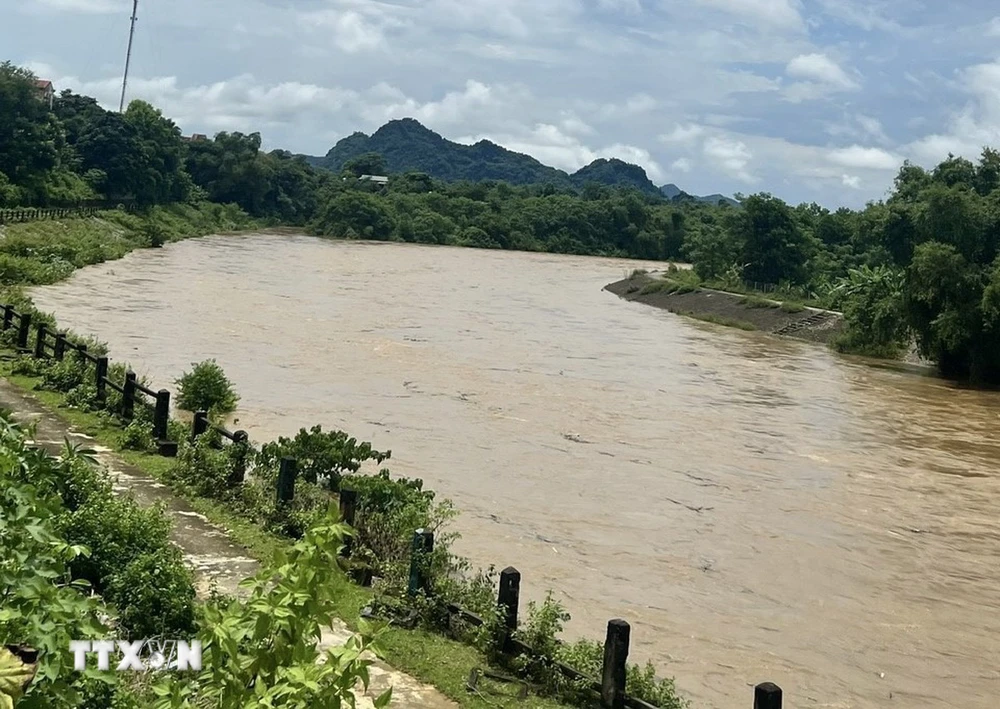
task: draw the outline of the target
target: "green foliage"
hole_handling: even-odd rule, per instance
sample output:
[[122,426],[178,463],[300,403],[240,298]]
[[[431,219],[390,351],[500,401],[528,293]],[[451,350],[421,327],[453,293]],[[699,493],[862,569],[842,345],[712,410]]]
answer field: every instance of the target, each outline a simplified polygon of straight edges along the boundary
[[318,425],[310,429],[300,429],[294,439],[283,437],[262,446],[256,462],[258,468],[269,470],[272,477],[276,475],[281,458],[287,457],[296,458],[300,478],[313,483],[325,478],[331,490],[338,490],[343,474],[358,472],[363,464],[369,461],[381,464],[391,457],[391,452],[374,450],[369,442],[359,442],[342,430],[325,431]]
[[167,479],[180,484],[201,496],[213,499],[226,499],[229,492],[229,480],[232,470],[232,460],[230,455],[214,446],[219,436],[210,434],[203,434],[191,445],[182,446],[175,463],[167,473]]
[[[337,555],[347,529],[330,521],[336,519],[336,510],[330,509],[322,523],[313,528],[287,552],[279,552],[273,564],[242,584],[249,597],[245,601],[231,600],[212,601],[206,606],[200,637],[203,644],[203,670],[195,675],[181,676],[168,672],[154,690],[157,696],[153,709],[182,709],[211,706],[256,709],[279,706],[289,709],[334,709],[353,704],[352,690],[357,683],[367,690],[371,660],[361,654],[376,648],[375,635],[362,620],[358,632],[343,645],[320,652],[317,645],[322,632],[335,620],[337,608],[336,578],[338,572]],[[376,708],[388,705],[389,692],[375,699]]]
[[[604,648],[600,643],[584,639],[568,644],[558,638],[571,616],[549,591],[542,603],[529,602],[526,619],[514,635],[534,651],[531,656],[522,656],[516,660],[516,666],[538,682],[548,692],[573,698],[584,707],[591,703],[591,682],[599,680],[603,665]],[[686,709],[691,703],[679,696],[672,678],[660,679],[655,676],[655,669],[650,662],[643,666],[628,664],[626,670],[626,693],[662,709]],[[575,668],[590,679],[580,681],[570,680],[551,664],[553,660]]]
[[863,354],[887,355],[892,356],[906,344],[908,335],[903,307],[904,273],[882,266],[874,268],[864,266],[858,269],[852,269],[847,277],[840,280],[836,287],[836,296],[843,306],[848,325],[843,335],[834,345],[842,351]]
[[191,371],[186,372],[175,382],[178,386],[177,406],[188,411],[206,411],[214,415],[221,415],[230,413],[236,409],[239,398],[223,370],[213,358],[193,365]]
[[191,573],[183,565],[180,552],[169,540],[170,525],[161,508],[142,508],[132,498],[114,495],[106,472],[92,464],[84,454],[68,449],[56,488],[67,510],[58,516],[58,528],[64,538],[89,550],[89,555],[76,557],[69,563],[73,578],[88,581],[119,611],[119,625],[135,637],[188,632],[193,628],[194,589]]
[[[26,438],[32,436],[4,419],[0,421],[0,645],[24,645],[39,651],[39,667],[35,678],[18,704],[19,708],[42,709],[59,706],[77,706],[82,697],[77,685],[79,675],[72,670],[72,659],[67,650],[70,640],[104,637],[109,631],[100,619],[104,610],[98,599],[87,595],[79,582],[71,582],[68,565],[89,552],[85,547],[72,544],[61,534],[57,520],[64,509],[54,487],[66,475],[66,467],[39,449],[27,445]],[[85,676],[93,679],[97,673],[89,668]]]
[[191,571],[184,565],[181,551],[169,543],[132,559],[124,569],[110,577],[104,597],[118,608],[118,625],[134,638],[164,637],[184,637],[194,629],[194,608],[195,594]]

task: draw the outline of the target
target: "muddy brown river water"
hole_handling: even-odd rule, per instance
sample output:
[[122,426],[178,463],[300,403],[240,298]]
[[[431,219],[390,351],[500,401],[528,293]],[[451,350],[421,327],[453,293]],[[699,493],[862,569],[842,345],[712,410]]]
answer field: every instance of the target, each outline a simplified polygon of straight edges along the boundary
[[113,359],[127,358],[158,385],[167,385],[194,361],[215,357],[241,392],[240,425],[260,441],[320,422],[393,450],[392,471],[421,478],[462,509],[460,550],[481,565],[518,566],[524,593],[537,598],[550,586],[574,614],[569,633],[602,639],[607,619],[620,616],[632,622],[633,659],[650,659],[702,708],[749,709],[753,683],[770,680],[784,687],[788,707],[994,708],[1000,705],[1000,450],[1000,395],[956,388],[935,378],[851,362],[819,346],[700,323],[614,297],[601,288],[639,264],[611,259],[416,246],[325,241],[302,236],[254,235],[195,239],[79,271],[66,283],[34,290],[35,302],[74,329],[109,341]]

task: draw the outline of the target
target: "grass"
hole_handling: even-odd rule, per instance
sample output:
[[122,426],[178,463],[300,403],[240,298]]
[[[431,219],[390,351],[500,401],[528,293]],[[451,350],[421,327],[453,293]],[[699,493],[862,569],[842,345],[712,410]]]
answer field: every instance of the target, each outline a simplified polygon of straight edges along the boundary
[[95,217],[37,221],[8,225],[0,229],[0,286],[44,285],[59,282],[84,266],[120,259],[131,251],[148,246],[153,239],[172,241],[217,232],[255,227],[257,223],[236,207],[207,203],[181,204],[153,207],[143,215],[114,210],[102,211]]
[[779,308],[783,311],[790,314],[794,314],[802,312],[806,310],[806,306],[801,303],[794,301],[784,301]]
[[736,328],[747,331],[754,331],[758,329],[754,324],[749,322],[717,315],[710,313],[697,313],[689,311],[682,314],[686,316],[703,321],[724,326]]
[[742,298],[739,303],[753,309],[775,309],[781,307],[781,303],[757,296],[753,295],[749,295]]
[[697,286],[690,283],[684,283],[675,281],[671,279],[655,280],[648,283],[639,290],[639,295],[649,295],[657,293],[674,294],[681,294],[693,292],[697,290]]
[[[530,694],[524,702],[510,696],[492,694],[488,697],[469,693],[465,688],[469,673],[474,667],[487,667],[486,658],[474,647],[438,634],[389,626],[384,631],[380,639],[381,648],[380,657],[393,667],[434,686],[461,706],[470,709],[515,709],[565,709],[567,705],[548,698]],[[62,393],[38,389],[41,378],[11,374],[11,361],[2,361],[0,365],[0,374],[17,387],[35,398],[71,428],[92,437],[101,445],[116,451],[123,460],[165,483],[165,474],[173,464],[172,460],[151,454],[119,449],[119,439],[122,429],[96,414],[65,407]],[[227,510],[223,505],[194,495],[171,484],[174,494],[212,522],[226,529],[233,541],[245,548],[252,557],[260,561],[269,561],[276,551],[291,544],[290,540],[270,533]],[[372,591],[352,583],[345,574],[337,577],[338,613],[348,626],[355,630],[362,609],[372,601]]]

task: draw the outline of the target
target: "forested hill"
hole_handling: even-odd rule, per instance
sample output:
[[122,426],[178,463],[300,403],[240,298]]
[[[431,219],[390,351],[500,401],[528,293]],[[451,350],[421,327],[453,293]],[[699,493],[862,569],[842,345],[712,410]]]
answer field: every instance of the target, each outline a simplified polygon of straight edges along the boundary
[[660,190],[650,181],[643,168],[615,159],[599,159],[572,174],[545,165],[529,155],[518,153],[486,140],[469,145],[449,141],[410,117],[387,123],[370,136],[357,132],[341,140],[323,157],[308,157],[307,162],[338,173],[347,162],[364,154],[375,153],[383,157],[390,173],[421,172],[444,181],[466,181],[499,180],[516,185],[549,184],[561,189],[582,189],[588,182],[617,187],[632,187],[650,196],[661,196]]

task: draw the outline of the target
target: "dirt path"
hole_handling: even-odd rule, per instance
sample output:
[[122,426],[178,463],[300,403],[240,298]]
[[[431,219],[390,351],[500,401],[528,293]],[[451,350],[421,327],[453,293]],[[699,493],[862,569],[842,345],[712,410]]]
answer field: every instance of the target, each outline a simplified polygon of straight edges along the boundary
[[[12,410],[19,421],[37,423],[35,444],[56,455],[62,452],[66,440],[97,451],[97,459],[113,474],[116,492],[130,492],[141,505],[148,507],[160,502],[166,504],[166,514],[173,521],[172,540],[183,552],[185,561],[195,573],[197,590],[203,597],[214,583],[221,592],[232,595],[240,593],[239,582],[259,569],[258,563],[247,555],[246,551],[229,539],[226,530],[213,524],[171,493],[169,489],[136,467],[127,463],[113,451],[97,444],[92,437],[72,430],[64,421],[43,406],[33,397],[0,378],[0,406]],[[458,705],[434,688],[390,667],[377,659],[370,669],[371,682],[369,696],[358,696],[358,708],[369,709],[374,705],[370,699],[393,687],[393,706],[412,707],[420,709],[455,709]],[[338,622],[322,634],[321,648],[345,643],[352,633],[344,623]]]

